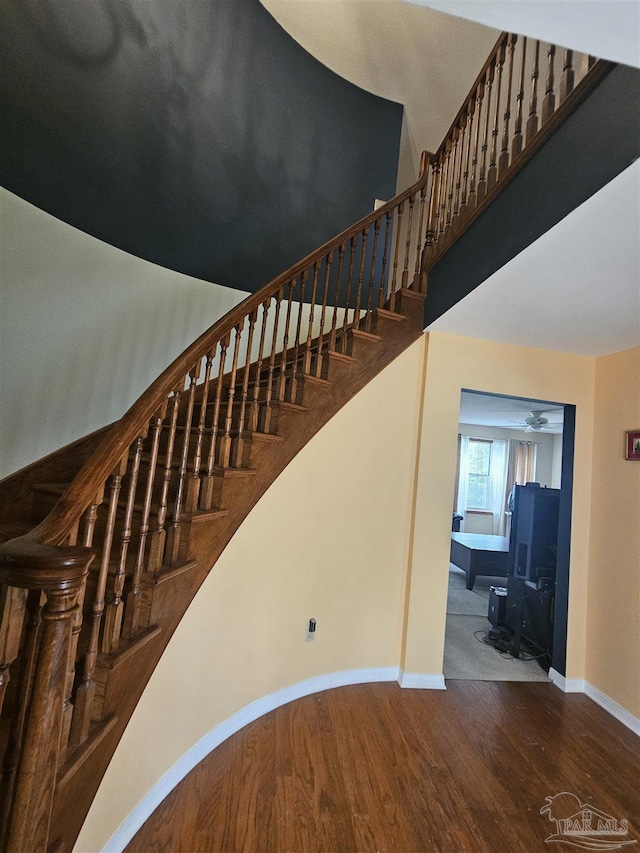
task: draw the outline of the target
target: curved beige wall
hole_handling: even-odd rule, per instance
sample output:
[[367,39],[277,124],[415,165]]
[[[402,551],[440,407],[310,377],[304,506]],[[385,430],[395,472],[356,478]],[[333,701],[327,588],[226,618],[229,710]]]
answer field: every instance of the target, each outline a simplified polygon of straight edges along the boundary
[[0,478],[5,476],[59,448],[121,417],[130,405],[188,344],[247,295],[159,267],[93,238],[0,188],[0,398],[3,402],[0,435]]
[[[203,735],[254,700],[311,677],[343,670],[399,666],[424,350],[424,337],[413,345],[348,404],[322,429],[291,463],[243,523],[192,603],[147,687],[103,781],[76,846],[76,851],[99,851],[135,805],[170,767]],[[313,644],[303,641],[308,618],[317,618],[317,634]]]

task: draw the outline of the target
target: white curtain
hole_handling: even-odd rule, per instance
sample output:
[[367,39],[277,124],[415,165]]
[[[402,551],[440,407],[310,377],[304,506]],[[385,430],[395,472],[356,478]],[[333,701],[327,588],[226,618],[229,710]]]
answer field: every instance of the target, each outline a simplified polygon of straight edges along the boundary
[[493,535],[505,535],[505,492],[508,470],[508,440],[493,440],[491,447],[490,478],[490,507],[493,517]]
[[469,462],[469,436],[460,436],[460,467],[458,483],[458,489],[456,511],[457,514],[463,516],[463,520],[459,529],[464,532],[464,518],[466,520],[468,488]]

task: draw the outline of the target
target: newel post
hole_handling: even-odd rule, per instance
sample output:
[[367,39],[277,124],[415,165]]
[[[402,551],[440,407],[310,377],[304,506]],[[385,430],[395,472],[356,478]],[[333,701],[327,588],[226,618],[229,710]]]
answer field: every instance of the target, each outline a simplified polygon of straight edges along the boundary
[[23,700],[20,730],[14,733],[9,749],[13,754],[11,777],[4,780],[2,809],[4,826],[3,851],[46,851],[60,751],[64,701],[74,616],[77,609],[78,594],[84,583],[93,554],[88,548],[47,546],[25,537],[10,542],[0,548],[0,583],[10,587],[40,591],[46,599],[41,611],[40,637],[34,663],[32,686]]

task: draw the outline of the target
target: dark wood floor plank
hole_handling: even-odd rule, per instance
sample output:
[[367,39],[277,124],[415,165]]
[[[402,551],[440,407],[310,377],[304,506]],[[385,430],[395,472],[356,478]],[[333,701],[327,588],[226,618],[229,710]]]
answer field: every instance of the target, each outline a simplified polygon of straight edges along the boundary
[[357,685],[312,695],[278,709],[243,729],[208,756],[163,802],[128,846],[128,853],[420,853],[544,853],[546,839],[556,827],[540,810],[546,798],[565,791],[630,824],[629,838],[640,839],[639,739],[584,695],[564,695],[550,684],[450,681],[447,691],[402,690],[394,684]]

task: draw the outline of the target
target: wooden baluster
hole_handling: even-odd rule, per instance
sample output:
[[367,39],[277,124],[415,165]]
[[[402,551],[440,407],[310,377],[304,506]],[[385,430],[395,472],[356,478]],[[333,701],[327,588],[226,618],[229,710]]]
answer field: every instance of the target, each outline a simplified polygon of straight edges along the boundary
[[495,58],[487,70],[486,79],[486,98],[485,121],[485,127],[481,149],[481,163],[479,173],[477,192],[477,203],[482,202],[487,192],[487,162],[489,147],[489,140],[492,93],[496,64]]
[[239,417],[238,424],[238,432],[232,455],[232,465],[235,467],[242,467],[245,462],[245,451],[247,447],[247,437],[245,433],[245,425],[248,395],[248,388],[253,341],[255,325],[257,317],[257,309],[254,309],[249,315],[249,327],[242,386]]
[[564,56],[563,71],[560,86],[560,95],[559,100],[561,104],[567,96],[573,91],[574,85],[573,52],[572,50],[565,50]]
[[181,425],[184,432],[178,475],[176,492],[173,503],[173,510],[171,523],[167,531],[167,539],[165,549],[165,559],[169,566],[175,566],[179,559],[180,545],[181,517],[183,510],[189,451],[192,434],[193,415],[195,400],[195,392],[201,366],[200,358],[188,374],[189,384],[187,395],[187,408],[184,421]]
[[270,433],[272,414],[272,402],[274,375],[276,360],[277,341],[281,303],[284,295],[284,286],[282,284],[275,295],[276,305],[274,319],[274,326],[272,334],[271,352],[269,362],[269,367],[267,379],[265,404],[262,427],[262,432]]
[[381,280],[379,291],[379,307],[383,307],[386,301],[388,287],[387,283],[388,265],[390,246],[390,242],[392,230],[392,213],[386,212],[384,219],[384,232],[383,253],[381,271]]
[[226,468],[230,467],[232,438],[231,434],[233,423],[233,409],[235,397],[238,362],[240,349],[240,340],[244,326],[245,318],[242,318],[234,327],[235,335],[233,351],[232,365],[227,396],[224,432],[220,440],[219,455],[219,459],[218,463],[221,468]]
[[465,134],[466,140],[466,153],[463,158],[464,160],[464,169],[462,177],[462,183],[460,209],[459,214],[461,224],[466,219],[468,212],[468,202],[470,171],[470,166],[472,154],[473,140],[473,132],[476,103],[476,96],[474,92],[468,103]]
[[509,165],[510,153],[510,132],[509,128],[511,113],[511,105],[515,48],[517,40],[517,35],[511,33],[508,46],[508,71],[503,133],[502,138],[502,145],[499,163],[499,174],[502,175]]
[[92,503],[88,507],[83,516],[83,531],[82,544],[84,547],[91,548],[93,543],[93,539],[99,506],[104,496],[101,489]]
[[390,299],[397,289],[397,274],[399,253],[400,233],[402,229],[402,223],[404,207],[404,199],[396,209],[396,218],[395,229],[396,227],[395,241],[393,257],[393,266],[392,279],[390,291]]
[[311,348],[313,336],[313,326],[315,313],[315,306],[317,295],[317,287],[319,272],[320,261],[316,261],[313,265],[312,290],[310,305],[310,312],[308,322],[306,343],[303,361],[303,374],[307,375],[311,373],[311,363],[312,357]]
[[42,620],[37,654],[20,736],[19,751],[9,786],[3,783],[3,812],[6,816],[5,851],[43,851],[47,849],[50,822],[60,758],[63,703],[71,641],[72,625],[79,591],[84,583],[93,555],[84,548],[71,547],[55,548],[30,541],[18,540],[18,544],[6,543],[0,567],[0,584],[43,591],[47,601],[41,611]]
[[498,140],[501,94],[501,89],[502,77],[505,59],[506,42],[504,39],[500,46],[498,53],[496,70],[497,80],[495,109],[492,133],[492,139],[490,160],[487,178],[487,191],[491,189],[496,183],[498,171],[497,165],[498,149]]
[[220,347],[217,382],[210,428],[209,447],[207,461],[206,474],[200,488],[200,508],[205,511],[213,508],[217,441],[218,439],[222,397],[224,386],[224,372],[227,352],[230,342],[230,331],[220,340]]
[[[83,621],[83,609],[86,590],[86,583],[83,584],[78,592],[76,609],[72,621],[72,628],[66,682],[64,695],[60,747],[60,761],[64,762],[67,749],[70,744],[70,733],[74,711],[72,700],[74,684],[76,679],[76,661],[78,641]],[[104,498],[104,488],[103,486],[85,512],[84,517],[83,546],[89,550],[92,545],[99,508]]]
[[527,39],[525,36],[522,42],[522,53],[520,75],[519,86],[517,96],[517,106],[512,145],[512,163],[518,157],[522,150],[523,144],[523,135],[522,131],[523,121],[523,112],[524,90],[526,61]]
[[258,357],[255,370],[254,378],[252,406],[249,420],[251,432],[259,430],[259,399],[261,384],[261,374],[263,362],[264,347],[268,317],[268,313],[271,301],[271,296],[262,303],[262,318],[258,352]]
[[[367,242],[370,226],[368,226],[360,233],[362,234],[361,251],[358,272],[356,297],[354,310],[353,323],[355,329],[359,326],[363,284]],[[398,228],[398,232],[396,236],[396,256],[400,237],[400,222]]]
[[196,512],[199,504],[201,479],[201,470],[207,411],[210,389],[211,374],[214,352],[209,350],[205,358],[205,371],[199,401],[200,409],[197,427],[197,436],[191,471],[187,484],[185,502],[185,510],[189,513]]
[[347,345],[347,331],[349,320],[349,308],[351,297],[351,290],[352,284],[356,242],[356,237],[352,236],[349,242],[349,259],[347,277],[345,304],[345,310],[343,322],[342,352],[346,353]]
[[526,143],[528,144],[538,131],[538,117],[537,110],[538,96],[539,62],[540,42],[538,39],[535,43],[534,58],[532,74],[530,102],[529,107],[529,114],[526,127]]
[[0,588],[0,712],[2,709],[7,686],[10,680],[10,668],[16,659],[18,655],[24,622],[27,596],[27,590],[3,585]]
[[543,125],[555,111],[555,88],[554,65],[556,46],[550,43],[548,50],[548,59],[547,76],[545,90],[545,95],[542,107],[542,116],[541,120]]
[[[377,219],[374,224],[374,237],[369,275],[367,305],[365,319],[365,331],[371,331],[371,324],[373,304],[373,291],[375,276],[375,269],[377,257],[377,250],[381,220]],[[411,220],[411,211],[412,205],[410,205],[409,228]],[[392,294],[391,299],[393,303],[396,294]]]
[[138,545],[131,583],[131,587],[126,598],[124,617],[121,633],[123,639],[128,640],[135,635],[140,626],[140,622],[142,598],[142,575],[147,564],[145,559],[147,542],[150,525],[150,518],[153,492],[155,481],[160,439],[163,421],[166,411],[166,401],[150,422],[151,444],[148,465],[148,469],[142,507],[142,515],[138,530]]
[[455,189],[458,155],[459,128],[455,127],[453,133],[449,163],[450,167],[449,174],[449,187],[447,197],[445,229],[445,239],[449,238],[452,226],[454,214]]
[[465,114],[460,119],[457,132],[457,138],[455,141],[455,155],[454,176],[455,180],[453,190],[453,200],[450,223],[452,234],[457,228],[459,216],[463,167],[464,147],[466,136]]
[[447,228],[447,207],[449,195],[449,183],[451,176],[451,139],[446,139],[443,152],[444,162],[443,168],[441,173],[442,177],[440,184],[440,222],[437,236],[437,240],[444,241]]
[[91,609],[90,634],[87,650],[85,654],[81,681],[76,692],[69,742],[72,747],[80,745],[88,738],[96,687],[94,678],[99,646],[99,634],[105,606],[105,595],[118,503],[122,480],[127,470],[127,456],[124,456],[112,473],[109,483],[109,496],[107,518],[97,582]]
[[467,208],[469,213],[475,208],[477,201],[477,192],[476,188],[478,173],[478,166],[480,150],[480,134],[483,115],[482,113],[485,88],[485,81],[484,78],[479,82],[476,92],[475,99],[475,122],[474,139],[472,145],[473,151],[471,161],[469,192],[467,200]]
[[[420,267],[420,261],[424,246],[423,235],[423,231],[425,207],[427,188],[427,183],[425,182],[420,191],[419,214],[419,220],[416,244],[414,271],[414,280],[419,275]],[[384,283],[384,253],[383,256],[383,269],[381,281]],[[380,293],[383,293],[384,287],[380,286]],[[424,168],[429,168],[428,162]],[[384,250],[386,253],[386,244]],[[426,232],[425,237],[426,240]]]
[[[0,786],[0,838],[5,839],[13,801],[15,781],[23,738],[26,719],[32,689],[37,658],[41,607],[41,593],[40,589],[28,590],[1,584],[0,589],[7,591],[12,600],[5,602],[7,608],[16,606],[15,615],[19,615],[16,609],[20,607],[20,597],[25,594],[25,615],[20,625],[20,629],[24,624],[23,635],[7,637],[7,654],[13,642],[19,643],[20,665],[18,674],[16,710],[9,733],[2,764],[2,786]],[[10,631],[12,635],[16,629],[15,625]]]
[[[405,250],[401,283],[401,288],[407,288],[409,283],[408,279],[410,258],[413,222],[413,213],[415,202],[415,197],[413,193],[409,198],[409,209],[406,230]],[[395,298],[395,294],[391,294],[391,310],[394,310]],[[374,237],[374,255],[377,242],[377,231]],[[376,223],[379,230],[379,219]]]
[[342,282],[342,277],[345,247],[344,243],[338,247],[338,264],[335,285],[334,302],[331,327],[328,347],[330,351],[336,351],[336,346],[337,324],[338,309],[340,298],[340,294]]
[[[285,400],[287,387],[287,378],[286,373],[289,354],[288,352],[289,332],[296,278],[293,278],[288,285],[289,289],[284,329],[283,346],[279,365],[278,400],[281,402]],[[298,366],[301,330],[306,280],[306,270],[301,277],[301,291],[297,316],[295,340],[293,350],[293,358],[291,368],[291,376],[289,384],[289,400],[295,400],[297,396],[298,379],[299,371]]]
[[432,179],[431,190],[427,220],[427,229],[425,239],[425,245],[422,257],[422,269],[423,273],[432,257],[434,252],[439,230],[438,217],[439,219],[441,183],[440,185],[441,168],[441,164],[440,160],[435,160],[432,166]]
[[315,373],[316,377],[321,377],[325,355],[323,351],[324,341],[324,331],[328,294],[333,258],[335,249],[325,256],[325,271],[321,312]]
[[118,562],[113,580],[112,599],[106,606],[101,651],[108,654],[116,651],[120,641],[123,610],[123,603],[122,598],[126,574],[126,564],[129,545],[132,534],[132,522],[143,443],[145,435],[140,435],[133,444],[134,452],[130,470],[130,476],[123,527],[120,537],[120,545]]
[[178,388],[172,392],[170,400],[171,413],[170,417],[161,490],[156,529],[152,532],[148,565],[148,570],[150,574],[155,574],[164,561],[164,551],[166,535],[165,526],[168,504],[168,495],[170,483],[172,476],[173,454],[177,427],[177,421],[182,390]]

